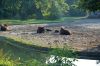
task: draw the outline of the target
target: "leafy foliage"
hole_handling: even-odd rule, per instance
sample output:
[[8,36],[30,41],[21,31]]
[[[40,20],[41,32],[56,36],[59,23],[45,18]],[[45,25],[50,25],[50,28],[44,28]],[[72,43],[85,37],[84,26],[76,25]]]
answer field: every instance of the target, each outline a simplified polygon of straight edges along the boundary
[[[69,8],[67,4],[67,2],[66,4],[64,0],[44,0],[46,1],[42,0],[44,1],[40,0],[37,2],[37,7],[41,9],[42,12],[44,17],[51,19],[55,19],[60,17],[61,16],[66,12],[67,12],[67,11]],[[44,4],[44,5],[43,6],[43,4]]]
[[[51,63],[49,60],[48,64],[49,62],[49,66],[74,66],[76,65],[72,63],[77,60],[75,59],[77,56],[77,54],[71,49],[67,47],[63,47],[65,48],[57,48],[50,52],[51,55],[54,55],[50,57],[54,59],[52,60],[55,62]],[[70,60],[70,58],[71,58],[71,59]]]
[[66,2],[65,4],[65,0],[0,0],[0,15],[1,13],[0,17],[7,18],[11,17],[11,18],[15,17],[18,18],[39,18],[40,19],[46,17],[47,15],[49,19],[50,16],[50,18],[54,18],[55,17],[56,18],[68,10],[68,6]]
[[100,10],[100,0],[80,0],[78,1],[79,3],[79,7],[81,7],[83,9],[91,11],[95,11]]
[[78,7],[77,2],[79,0],[66,0],[66,2],[69,6],[69,9],[67,13],[66,14],[65,12],[66,16],[69,16],[74,17],[72,16],[76,17],[81,16],[85,16],[86,14],[87,13],[83,10],[76,7]]

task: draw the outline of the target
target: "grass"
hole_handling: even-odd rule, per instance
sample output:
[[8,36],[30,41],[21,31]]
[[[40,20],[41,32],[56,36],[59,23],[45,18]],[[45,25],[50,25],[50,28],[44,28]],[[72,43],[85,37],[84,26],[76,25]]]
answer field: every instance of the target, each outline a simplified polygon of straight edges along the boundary
[[[33,49],[29,47],[31,46],[29,46],[23,42],[19,42],[14,40],[13,39],[1,36],[0,37],[0,50],[3,50],[3,52],[0,52],[0,63],[1,65],[0,66],[44,66],[43,62],[44,63],[45,63],[45,59],[46,55],[44,52],[40,52],[43,50],[39,51],[35,51],[38,49],[39,48],[42,49],[39,47],[36,46],[35,48],[37,48],[37,49],[31,50]],[[12,65],[15,64],[16,63],[16,65]],[[2,56],[2,60],[1,58]]]
[[[49,52],[52,50],[49,48],[42,47],[33,45],[32,46],[31,42],[28,41],[28,42],[24,40],[20,39],[19,39],[16,37],[8,37],[0,36],[0,66],[49,66],[46,64],[45,63],[45,62],[48,56],[49,58],[49,56],[53,54]],[[72,55],[76,55],[74,54],[72,54],[70,50],[70,53],[68,49],[68,52],[66,51],[67,54],[65,54],[65,51],[61,50],[61,53],[60,51],[53,52],[55,56],[55,53],[62,56],[62,53],[64,53],[64,55],[67,55],[67,57],[71,57],[68,55],[71,55],[73,57]],[[55,65],[48,65],[50,66],[54,66]],[[60,54],[58,53],[60,52]]]
[[1,48],[0,53],[0,66],[46,66],[46,65],[34,59],[26,60],[28,61],[23,60],[19,57],[18,59],[12,59],[11,56],[10,57],[8,53],[4,53],[4,52]]
[[50,23],[54,23],[67,22],[71,22],[78,19],[81,19],[81,17],[62,17],[64,18],[53,20],[44,20],[40,19],[42,20],[36,19],[29,19],[25,20],[13,19],[2,19],[0,20],[0,24],[12,24],[16,25],[25,24],[39,24]]
[[10,58],[6,56],[7,52],[6,54],[2,51],[4,50],[0,50],[0,66],[15,66],[15,65],[14,61],[10,59]]
[[[26,39],[23,39],[19,37],[16,37],[16,36],[6,36],[6,37],[3,37],[4,39],[1,39],[8,43],[9,44],[20,48],[23,48],[23,49],[35,50],[35,51],[45,52],[51,49],[48,48],[47,47],[42,47],[35,44],[34,44],[34,42],[32,42],[32,40],[26,40]],[[7,40],[9,40],[7,41]],[[6,41],[5,40],[6,40]],[[32,49],[31,48],[32,48]],[[34,48],[34,49],[33,49]]]

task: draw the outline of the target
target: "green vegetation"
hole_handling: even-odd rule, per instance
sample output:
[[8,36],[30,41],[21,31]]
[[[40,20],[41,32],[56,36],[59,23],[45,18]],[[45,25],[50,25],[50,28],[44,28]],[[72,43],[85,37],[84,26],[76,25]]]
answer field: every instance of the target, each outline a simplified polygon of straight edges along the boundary
[[[27,43],[26,45],[25,42],[21,41],[23,42],[19,42],[17,41],[19,40],[15,41],[12,39],[4,37],[0,37],[0,49],[4,50],[2,51],[4,52],[0,52],[0,57],[1,55],[2,59],[0,59],[2,62],[3,63],[0,63],[1,64],[5,64],[5,66],[41,66],[39,65],[43,66],[45,64],[42,64],[46,62],[45,61],[46,54],[43,52],[42,51],[40,48],[41,51],[40,52],[35,50],[39,50],[39,47],[34,47],[38,49],[33,50],[35,49],[33,48],[32,50],[32,47],[28,47]],[[15,64],[16,65],[11,65],[11,64]],[[4,62],[5,60],[8,62]]]
[[[67,16],[84,16],[86,15],[86,11],[83,10],[93,11],[97,11],[100,10],[100,1],[98,0],[0,0],[0,19],[24,19],[22,20],[27,19],[45,19],[54,20],[60,18],[64,16],[64,17]],[[76,7],[80,7],[80,9],[78,8]]]
[[[86,15],[86,11],[91,12],[100,11],[100,1],[98,0],[0,0],[0,24],[21,25],[19,24],[48,24],[50,23],[73,22],[76,20],[81,19],[81,16],[85,16]],[[77,57],[75,52],[73,51],[74,50],[65,46],[62,48],[51,48],[43,47],[36,45],[38,46],[34,46],[37,44],[31,44],[33,43],[29,40],[25,40],[17,37],[11,36],[0,36],[0,66],[74,66],[73,61],[77,61],[76,60],[75,58]],[[50,59],[51,55],[53,55],[56,62],[54,63],[50,63],[50,61],[47,65],[45,62]],[[74,58],[70,60],[69,58]],[[78,8],[79,6],[80,8],[80,9]],[[64,57],[63,59],[61,58]],[[73,16],[75,17],[72,17]]]
[[77,16],[81,17],[86,15],[86,12],[83,10],[76,7],[78,7],[77,2],[78,1],[80,0],[66,0],[67,4],[68,2],[69,8],[69,9],[67,13],[65,13],[68,18],[68,16],[75,17],[79,17]]
[[[45,19],[54,20],[62,17],[62,16],[66,17],[64,16],[84,16],[85,14],[85,12],[80,9],[76,8],[77,5],[75,5],[75,2],[79,0],[5,0],[7,1],[3,0],[0,0],[0,18],[3,19],[24,19],[22,20],[27,19]],[[78,13],[80,12],[81,14]]]
[[[73,54],[74,52],[72,50],[68,49],[53,49],[52,51],[48,48],[41,47],[32,45],[29,44],[29,45],[25,42],[27,41],[22,40],[24,41],[21,41],[17,39],[12,39],[11,37],[7,38],[7,37],[0,36],[0,51],[1,49],[0,54],[0,59],[1,57],[0,61],[0,65],[3,66],[58,66],[56,65],[55,64],[57,63],[53,64],[53,65],[51,64],[47,64],[45,63],[47,58],[51,56],[49,55],[53,55],[52,54],[56,56],[63,57],[63,56],[66,57],[75,57],[75,54]],[[69,66],[71,65],[67,65],[67,63],[62,66]],[[72,65],[72,60],[70,60],[70,61]],[[59,63],[62,64],[64,63]]]
[[94,11],[100,10],[100,0],[79,0],[79,6],[80,8],[86,10],[95,12]]
[[11,24],[15,25],[18,24],[16,25],[25,24],[45,24],[43,23],[47,24],[52,23],[56,23],[67,22],[71,22],[78,19],[81,19],[83,17],[64,17],[64,18],[53,20],[45,20],[41,19],[41,20],[36,19],[32,19],[22,20],[18,19],[20,20],[12,19],[2,19],[0,20],[0,24]]
[[15,25],[18,24],[16,25],[20,24],[18,25],[23,24],[38,24],[49,23],[53,23],[60,22],[60,20],[42,20],[32,19],[24,20],[20,20],[12,19],[14,20],[10,19],[1,19],[0,22],[0,24],[11,24]]
[[77,2],[79,8],[85,11],[86,11],[87,15],[87,17],[94,18],[100,18],[100,13],[99,15],[100,11],[100,0],[78,0],[78,4]]
[[0,50],[0,66],[46,66],[46,65],[34,59],[26,60],[28,61],[21,60],[20,56],[18,59],[13,59],[9,56],[8,55],[8,54],[3,52],[3,50]]
[[[70,48],[68,48],[68,46],[63,47],[65,48],[56,48],[49,53],[52,55],[54,55],[54,59],[53,60],[57,61],[54,63],[50,63],[49,66],[72,66],[76,65],[72,63],[77,60],[75,59],[77,56],[77,54]],[[72,59],[69,59],[70,58]]]
[[15,60],[12,60],[8,57],[7,56],[4,52],[3,54],[3,50],[0,50],[0,66],[15,66],[17,64],[13,61]]
[[7,1],[3,0],[0,0],[0,15],[1,13],[0,17],[3,18],[15,18],[13,17],[18,18],[24,19],[29,18],[33,18],[44,19],[42,18],[50,19],[54,19],[59,18],[62,14],[68,10],[68,6],[66,2],[65,4],[65,0],[5,0]]

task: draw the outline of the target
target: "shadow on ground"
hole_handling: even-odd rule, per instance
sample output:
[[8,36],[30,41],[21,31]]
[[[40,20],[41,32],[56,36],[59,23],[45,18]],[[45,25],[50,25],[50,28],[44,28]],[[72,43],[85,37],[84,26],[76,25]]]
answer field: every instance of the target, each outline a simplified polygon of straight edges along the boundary
[[20,58],[22,60],[26,60],[24,61],[35,59],[41,62],[44,62],[45,60],[46,55],[47,57],[46,51],[48,51],[48,48],[44,48],[36,46],[33,46],[27,45],[21,42],[18,42],[12,39],[6,37],[0,36],[0,50],[1,48],[4,52],[5,53],[13,59],[19,59]]
[[78,52],[79,57],[82,59],[89,59],[96,60],[100,60],[100,50],[99,52],[100,48],[100,45],[98,45],[98,46],[90,49],[84,50],[80,52]]

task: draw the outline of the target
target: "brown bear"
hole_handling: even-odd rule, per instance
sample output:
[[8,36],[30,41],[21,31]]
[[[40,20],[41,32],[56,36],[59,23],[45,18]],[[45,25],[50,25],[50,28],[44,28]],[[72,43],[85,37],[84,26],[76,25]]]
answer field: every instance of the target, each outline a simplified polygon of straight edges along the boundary
[[71,35],[69,31],[65,29],[66,28],[62,26],[60,30],[60,35]]
[[38,33],[44,33],[45,31],[44,27],[38,27],[37,32]]
[[7,29],[8,25],[6,24],[1,24],[0,26],[0,30],[3,31],[7,31]]

